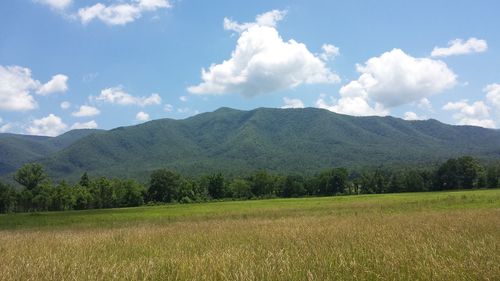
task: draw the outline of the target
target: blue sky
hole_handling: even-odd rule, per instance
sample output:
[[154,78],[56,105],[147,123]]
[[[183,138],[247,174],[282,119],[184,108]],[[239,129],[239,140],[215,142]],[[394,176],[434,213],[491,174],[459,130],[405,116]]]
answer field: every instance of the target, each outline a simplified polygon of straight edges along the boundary
[[410,120],[433,118],[449,124],[475,125],[494,128],[500,128],[500,34],[498,30],[500,4],[494,1],[337,1],[242,1],[144,0],[0,0],[0,132],[51,135],[57,135],[73,128],[96,128],[107,129],[162,118],[182,118],[226,106],[241,109],[264,107],[320,107],[339,113],[362,116],[373,115],[390,115]]

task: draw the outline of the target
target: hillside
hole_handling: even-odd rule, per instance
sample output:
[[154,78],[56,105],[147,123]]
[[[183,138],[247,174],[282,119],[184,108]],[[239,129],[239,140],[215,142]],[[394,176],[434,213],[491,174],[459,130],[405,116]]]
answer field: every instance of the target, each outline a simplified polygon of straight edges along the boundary
[[468,154],[484,159],[500,159],[500,131],[468,126],[450,126],[434,120],[422,121],[406,121],[392,117],[356,117],[338,114],[317,108],[294,109],[275,109],[261,108],[249,111],[222,108],[213,112],[200,114],[183,120],[161,119],[134,126],[122,127],[107,131],[101,131],[88,135],[41,161],[51,174],[57,178],[75,179],[86,170],[93,175],[131,177],[145,179],[152,170],[163,167],[179,171],[187,175],[195,175],[208,172],[221,171],[230,174],[262,169],[273,171],[307,173],[334,166],[364,166],[429,164],[449,158]]
[[99,131],[97,130],[92,130],[82,129],[80,130],[73,130],[59,136],[55,137],[36,136],[12,134],[0,134],[0,176],[8,174],[14,171],[23,164],[28,162],[37,161],[71,145],[76,141],[90,134]]

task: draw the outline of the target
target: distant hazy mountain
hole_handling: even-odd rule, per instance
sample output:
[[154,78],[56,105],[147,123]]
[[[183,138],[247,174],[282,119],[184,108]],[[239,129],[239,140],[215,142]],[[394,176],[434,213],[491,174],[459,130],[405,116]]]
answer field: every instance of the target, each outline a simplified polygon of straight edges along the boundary
[[18,143],[20,148],[11,144],[10,150],[16,149],[16,160],[3,161],[12,155],[5,152],[4,145],[0,146],[3,162],[16,167],[24,161],[38,157],[46,157],[41,162],[54,177],[75,179],[85,171],[97,175],[146,178],[152,170],[163,167],[178,171],[188,175],[220,171],[230,174],[263,169],[274,171],[306,173],[318,171],[327,167],[342,166],[352,167],[358,166],[402,165],[427,164],[462,155],[471,155],[484,159],[500,159],[500,131],[469,126],[454,126],[441,123],[435,120],[419,121],[406,121],[392,117],[356,117],[338,114],[325,110],[313,108],[297,109],[275,109],[261,108],[249,111],[222,108],[214,112],[200,114],[183,120],[161,119],[134,126],[122,127],[107,131],[73,131],[56,138],[40,138],[24,136],[14,136],[24,141]]

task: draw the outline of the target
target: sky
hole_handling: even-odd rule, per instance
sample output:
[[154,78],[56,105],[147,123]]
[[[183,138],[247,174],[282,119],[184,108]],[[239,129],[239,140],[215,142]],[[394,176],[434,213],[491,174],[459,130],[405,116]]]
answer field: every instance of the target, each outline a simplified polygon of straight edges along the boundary
[[488,128],[500,128],[500,6],[500,2],[492,0],[456,1],[435,0],[431,1],[368,0],[324,1],[305,0],[247,1],[222,0],[216,1],[188,0],[2,0],[0,4],[0,132],[55,136],[72,129],[87,128],[111,129],[116,127],[133,125],[160,118],[180,119],[225,107],[248,110],[260,107],[287,108],[316,107],[343,114],[359,116],[393,116],[409,120],[435,119],[449,124],[482,126]]

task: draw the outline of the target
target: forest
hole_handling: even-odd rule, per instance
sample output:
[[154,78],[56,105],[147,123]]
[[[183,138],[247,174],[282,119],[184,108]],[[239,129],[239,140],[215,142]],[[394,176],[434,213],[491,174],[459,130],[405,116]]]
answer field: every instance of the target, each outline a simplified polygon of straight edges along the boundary
[[237,177],[227,178],[221,173],[208,174],[193,178],[185,177],[178,173],[167,169],[159,169],[152,172],[149,181],[145,184],[130,179],[111,179],[103,177],[92,178],[88,173],[84,173],[76,184],[70,184],[65,181],[55,183],[49,178],[41,165],[36,163],[26,164],[14,173],[14,180],[18,183],[17,187],[0,182],[0,213],[78,210],[127,207],[173,203],[188,203],[227,200],[240,200],[264,198],[350,195],[454,190],[461,189],[496,188],[500,187],[500,163],[483,164],[473,157],[464,156],[450,159],[434,168],[380,168],[365,170],[349,170],[345,168],[331,168],[310,176],[291,174],[286,175],[270,173],[263,170]]

